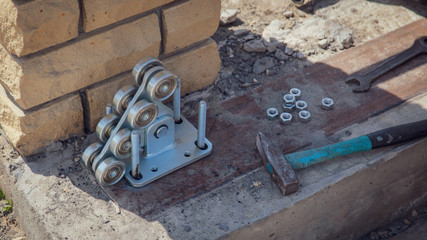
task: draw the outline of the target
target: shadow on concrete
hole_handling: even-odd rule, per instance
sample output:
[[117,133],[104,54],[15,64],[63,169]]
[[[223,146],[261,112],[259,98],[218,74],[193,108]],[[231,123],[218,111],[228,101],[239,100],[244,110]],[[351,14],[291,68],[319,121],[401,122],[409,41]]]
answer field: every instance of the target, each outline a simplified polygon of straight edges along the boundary
[[[421,16],[427,17],[427,0],[414,0],[410,1],[400,0],[367,0],[369,1],[378,3],[382,4],[391,5],[401,6],[406,8],[416,13]],[[420,3],[425,6],[420,8],[419,3]]]
[[[378,56],[366,54],[366,45],[363,51],[358,48],[354,48],[333,57],[327,64],[322,62],[311,63],[304,59],[288,58],[284,64],[305,65],[289,73],[280,72],[282,64],[276,61],[272,69],[282,74],[267,77],[264,73],[260,74],[246,73],[247,79],[240,79],[241,71],[247,71],[257,59],[272,56],[267,53],[251,53],[248,58],[222,59],[224,63],[228,62],[237,68],[227,77],[220,77],[213,88],[208,89],[212,92],[205,100],[208,106],[207,137],[213,144],[214,148],[212,155],[181,169],[142,188],[131,188],[125,179],[111,187],[101,188],[96,182],[92,172],[85,168],[82,162],[74,162],[72,158],[64,159],[64,150],[73,156],[79,152],[76,148],[83,150],[96,139],[92,133],[85,141],[77,139],[65,142],[48,156],[38,155],[26,160],[28,165],[35,173],[44,175],[70,179],[73,185],[95,198],[107,201],[111,198],[123,208],[149,221],[157,221],[160,213],[171,207],[207,193],[232,180],[263,166],[255,147],[255,136],[260,131],[280,145],[284,154],[310,146],[315,147],[329,144],[342,140],[331,136],[338,131],[353,124],[362,122],[404,102],[408,99],[427,90],[426,76],[419,73],[416,69],[427,62],[427,55],[420,55],[400,67],[379,78],[367,93],[356,94],[352,92],[352,87],[344,82],[350,72],[341,70],[355,68],[366,62],[370,62]],[[295,115],[291,126],[283,126],[277,121],[266,120],[265,113],[267,108],[274,107],[281,111],[281,100],[283,95],[294,87],[301,89],[303,93],[302,99],[307,102],[313,117],[312,121],[308,124],[298,122]],[[334,111],[320,110],[320,102],[323,97],[332,97],[336,103]],[[238,44],[231,46],[231,50],[238,56],[246,54]],[[251,81],[256,74],[259,84],[242,87],[244,83]],[[184,238],[175,227],[169,234],[174,238]],[[227,38],[234,36],[231,30],[220,28]],[[233,98],[226,93],[231,90],[237,92],[239,88],[243,90]],[[199,99],[193,99],[187,103],[184,98],[184,106],[193,106]],[[195,126],[197,116],[186,116]],[[365,72],[376,64],[364,67],[360,72]],[[287,45],[279,44],[276,48],[284,50]],[[405,73],[405,81],[397,77]],[[226,98],[218,98],[218,94],[224,94]],[[253,33],[247,33],[253,35],[256,39],[261,37]],[[418,111],[426,111],[420,107]],[[78,145],[72,145],[76,140]]]

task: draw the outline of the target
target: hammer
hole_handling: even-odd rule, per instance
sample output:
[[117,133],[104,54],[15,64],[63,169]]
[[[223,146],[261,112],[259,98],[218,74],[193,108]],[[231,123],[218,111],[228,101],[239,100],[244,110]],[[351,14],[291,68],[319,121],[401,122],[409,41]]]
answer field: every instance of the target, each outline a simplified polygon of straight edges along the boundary
[[278,146],[270,141],[263,133],[259,132],[256,141],[256,145],[266,169],[274,181],[278,186],[283,195],[288,195],[296,192],[299,188],[299,180],[294,170],[308,167],[314,164],[326,161],[336,157],[347,155],[354,153],[367,151],[378,148],[385,147],[427,135],[427,120],[415,122],[396,126],[348,140],[330,145],[313,149],[283,155]]

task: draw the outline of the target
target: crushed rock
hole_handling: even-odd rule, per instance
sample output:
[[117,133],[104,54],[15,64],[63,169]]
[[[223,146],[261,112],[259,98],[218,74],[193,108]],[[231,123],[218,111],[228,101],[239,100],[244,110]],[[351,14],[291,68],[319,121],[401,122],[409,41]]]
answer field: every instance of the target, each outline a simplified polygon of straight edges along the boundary
[[250,53],[253,52],[264,52],[268,49],[267,48],[264,44],[263,40],[261,39],[255,39],[257,40],[252,40],[248,42],[245,43],[243,48],[244,48],[245,51]]
[[274,59],[275,58],[267,57],[263,57],[265,58],[257,59],[253,66],[253,72],[257,74],[259,74],[265,72],[266,70],[275,66]]
[[235,22],[237,19],[238,10],[236,9],[223,9],[225,10],[221,10],[220,20],[220,24],[223,25],[227,25]]

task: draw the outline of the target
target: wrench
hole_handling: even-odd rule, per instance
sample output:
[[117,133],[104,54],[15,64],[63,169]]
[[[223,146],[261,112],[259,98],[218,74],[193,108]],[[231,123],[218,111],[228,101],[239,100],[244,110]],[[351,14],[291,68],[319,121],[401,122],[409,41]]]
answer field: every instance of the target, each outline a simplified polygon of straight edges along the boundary
[[412,58],[422,53],[427,53],[427,36],[423,36],[423,37],[416,39],[411,47],[407,49],[402,52],[395,55],[386,60],[378,66],[371,70],[367,73],[363,75],[351,75],[346,79],[346,83],[355,83],[359,85],[353,89],[353,92],[364,92],[368,91],[372,82],[377,78],[395,68]]

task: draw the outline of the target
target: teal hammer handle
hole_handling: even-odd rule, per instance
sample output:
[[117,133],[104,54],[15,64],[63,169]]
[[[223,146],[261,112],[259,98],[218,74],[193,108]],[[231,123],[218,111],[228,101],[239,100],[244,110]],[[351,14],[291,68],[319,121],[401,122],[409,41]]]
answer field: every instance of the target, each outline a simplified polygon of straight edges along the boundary
[[328,160],[337,157],[359,152],[369,151],[369,150],[388,146],[402,142],[425,136],[427,135],[427,120],[421,120],[423,121],[414,122],[396,126],[371,133],[360,137],[323,147],[285,155],[285,157],[289,162],[291,166],[295,169],[305,168],[314,164]]
[[294,169],[299,169],[311,166],[311,165],[331,159],[340,156],[348,155],[354,153],[368,151],[372,149],[372,144],[368,136],[365,135],[360,137],[341,142],[334,144],[318,148],[308,150],[300,152],[293,153],[285,155],[285,157]]

